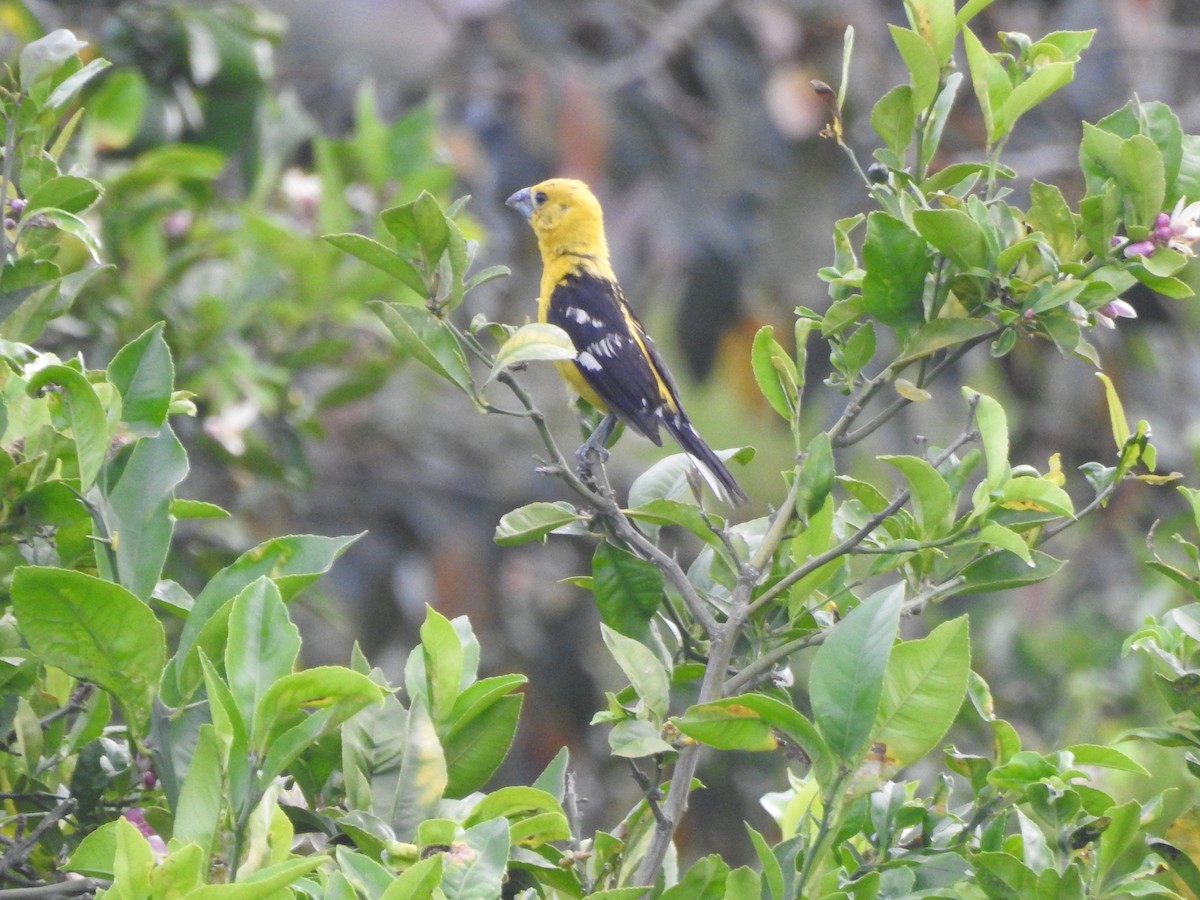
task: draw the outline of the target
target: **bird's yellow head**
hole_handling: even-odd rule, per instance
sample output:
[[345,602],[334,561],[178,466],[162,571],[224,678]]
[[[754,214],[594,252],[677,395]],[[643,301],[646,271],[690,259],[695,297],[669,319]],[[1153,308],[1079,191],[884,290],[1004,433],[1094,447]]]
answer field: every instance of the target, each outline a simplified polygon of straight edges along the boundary
[[537,237],[543,260],[570,254],[588,256],[606,262],[608,253],[604,231],[602,211],[598,201],[584,182],[565,178],[553,178],[519,191],[507,199],[506,204],[525,216],[529,221]]

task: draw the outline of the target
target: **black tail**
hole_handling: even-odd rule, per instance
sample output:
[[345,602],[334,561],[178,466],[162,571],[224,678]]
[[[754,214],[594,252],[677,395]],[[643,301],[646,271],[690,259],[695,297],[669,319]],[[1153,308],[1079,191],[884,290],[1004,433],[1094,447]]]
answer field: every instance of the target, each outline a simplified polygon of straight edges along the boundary
[[746,503],[749,499],[729,470],[691,424],[687,417],[680,412],[674,415],[663,415],[663,424],[692,460],[696,467],[717,496],[733,507]]

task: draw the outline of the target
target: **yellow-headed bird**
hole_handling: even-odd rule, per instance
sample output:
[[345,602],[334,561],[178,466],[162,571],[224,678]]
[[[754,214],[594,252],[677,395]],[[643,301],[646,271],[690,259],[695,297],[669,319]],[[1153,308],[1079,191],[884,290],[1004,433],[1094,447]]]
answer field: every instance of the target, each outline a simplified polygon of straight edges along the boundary
[[748,499],[730,472],[694,428],[680,404],[676,384],[655,347],[624,298],[610,264],[601,206],[586,184],[578,180],[554,178],[514,193],[505,203],[529,219],[538,241],[543,264],[538,321],[559,326],[570,336],[578,355],[575,360],[557,364],[565,380],[588,402],[607,414],[577,454],[582,461],[592,449],[604,453],[604,446],[619,419],[661,447],[660,424],[675,438],[719,497],[735,505]]

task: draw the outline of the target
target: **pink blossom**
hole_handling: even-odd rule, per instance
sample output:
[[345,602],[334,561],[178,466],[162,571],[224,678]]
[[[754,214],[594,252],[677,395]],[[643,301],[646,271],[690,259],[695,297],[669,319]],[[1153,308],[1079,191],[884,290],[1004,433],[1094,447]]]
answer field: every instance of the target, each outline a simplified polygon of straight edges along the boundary
[[168,850],[166,843],[154,830],[147,821],[144,808],[134,807],[123,812],[123,817],[137,828],[140,833],[146,838],[156,858],[160,861],[166,857]]

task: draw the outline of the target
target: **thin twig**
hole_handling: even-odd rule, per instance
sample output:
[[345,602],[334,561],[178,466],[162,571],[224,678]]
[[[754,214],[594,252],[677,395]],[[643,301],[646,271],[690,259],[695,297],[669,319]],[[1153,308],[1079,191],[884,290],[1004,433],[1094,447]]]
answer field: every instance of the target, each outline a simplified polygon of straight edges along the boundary
[[45,814],[41,820],[28,835],[13,843],[0,858],[0,873],[6,872],[11,868],[24,861],[44,834],[60,820],[67,816],[77,807],[75,799],[67,797],[52,810]]
[[110,882],[103,881],[90,878],[79,878],[56,883],[36,886],[7,889],[0,889],[0,900],[41,900],[41,898],[55,898],[91,894],[101,889],[105,889],[111,886]]

